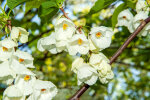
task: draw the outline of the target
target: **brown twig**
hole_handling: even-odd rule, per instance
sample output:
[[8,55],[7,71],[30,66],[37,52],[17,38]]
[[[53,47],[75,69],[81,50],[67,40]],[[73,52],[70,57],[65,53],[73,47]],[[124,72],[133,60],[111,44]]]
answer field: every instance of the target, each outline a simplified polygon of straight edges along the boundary
[[[150,17],[149,17],[143,21],[139,26],[128,38],[124,43],[118,50],[111,58],[110,60],[110,64],[112,64],[119,56],[128,45],[138,34],[145,26],[149,21],[150,23]],[[70,99],[68,100],[78,100],[80,97],[90,86],[86,84],[84,84]]]
[[11,20],[7,20],[7,26],[11,32],[12,27],[11,26]]

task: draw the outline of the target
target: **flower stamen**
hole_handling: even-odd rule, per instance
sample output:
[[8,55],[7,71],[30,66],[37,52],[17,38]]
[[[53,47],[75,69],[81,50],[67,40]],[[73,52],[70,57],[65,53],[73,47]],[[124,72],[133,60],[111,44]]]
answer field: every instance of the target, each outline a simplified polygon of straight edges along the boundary
[[30,78],[29,74],[28,76],[27,74],[24,78],[25,81],[28,81]]
[[128,17],[124,16],[123,15],[123,19],[126,19]]
[[4,47],[2,47],[3,51],[8,51],[8,48]]
[[101,32],[97,32],[96,35],[97,39],[98,38],[102,36],[102,33]]
[[63,24],[63,30],[66,30],[68,26],[67,24]]
[[46,91],[46,89],[41,89],[41,93],[42,92]]
[[19,58],[19,62],[23,62],[24,60],[25,59]]
[[79,38],[78,40],[78,44],[81,45],[82,45],[83,41],[83,40]]

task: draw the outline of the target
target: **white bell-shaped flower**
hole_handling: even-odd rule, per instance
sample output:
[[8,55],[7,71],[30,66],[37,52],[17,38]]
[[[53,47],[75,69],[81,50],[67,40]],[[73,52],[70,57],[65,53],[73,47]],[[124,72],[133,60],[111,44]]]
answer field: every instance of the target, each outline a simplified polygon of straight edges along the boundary
[[69,54],[72,55],[76,55],[78,53],[83,54],[87,54],[89,50],[89,42],[85,35],[82,33],[83,34],[77,33],[79,34],[75,34],[70,40],[67,47],[68,49]]
[[37,46],[38,50],[43,52],[44,50],[48,50],[49,52],[53,54],[57,54],[58,52],[56,46],[55,34],[53,31],[50,36],[42,38],[39,40],[38,41]]
[[18,89],[16,85],[12,85],[12,86],[7,87],[5,91],[4,92],[3,96],[3,100],[25,100],[25,96],[23,96],[22,91],[21,93],[20,89]]
[[0,80],[6,81],[4,82],[7,84],[11,84],[16,76],[15,72],[11,69],[9,63],[7,59],[6,61],[5,61],[1,63],[0,64]]
[[102,50],[109,47],[111,43],[111,38],[114,33],[113,33],[112,29],[104,26],[99,26],[101,27],[93,27],[91,30],[90,34],[91,36],[90,35],[91,40],[95,46],[101,50]]
[[90,36],[88,36],[89,44],[89,49],[92,51],[99,51],[99,48],[96,47],[92,41]]
[[149,14],[149,10],[150,10],[148,5],[146,1],[144,0],[138,0],[138,2],[136,4],[136,12],[138,13],[142,11],[147,14]]
[[67,47],[69,40],[64,40],[60,41],[57,41],[56,43],[56,47],[58,52],[62,52],[63,50],[67,52],[67,50],[68,52]]
[[79,69],[78,69],[77,73],[78,85],[82,85],[80,84],[83,83],[83,82],[89,85],[91,85],[95,84],[98,78],[98,74],[96,70],[92,67],[89,65],[84,63],[84,65],[83,63]]
[[93,66],[94,68],[98,70],[102,69],[100,65],[103,60],[104,60],[109,63],[109,59],[102,53],[98,53],[100,54],[92,54],[90,57],[89,64]]
[[66,18],[61,18],[58,20],[57,21],[55,25],[56,40],[58,41],[65,40],[66,40],[70,39],[75,32],[75,27],[74,23],[70,20]]
[[4,61],[8,59],[12,56],[12,54],[14,51],[14,47],[18,46],[16,45],[18,44],[9,38],[5,38],[4,40],[0,41],[0,61]]
[[[19,63],[20,64],[21,64],[28,68],[36,68],[33,66],[33,62],[34,58],[33,59],[32,55],[29,54],[29,53],[18,50],[15,52],[14,53],[12,57],[12,64],[13,63],[17,63],[15,62],[18,61]],[[13,61],[13,60],[17,60],[16,61]],[[18,65],[18,67],[19,66],[21,65]]]
[[98,72],[100,81],[104,84],[108,83],[108,81],[112,79],[114,76],[113,72],[112,72],[110,64],[107,64],[109,63],[104,60],[103,59],[100,65],[100,67],[102,69],[98,70]]
[[[137,14],[135,16],[133,20],[133,25],[135,29],[141,24],[141,22],[147,18],[148,18],[148,15],[142,11]],[[146,36],[148,32],[146,32],[148,31],[143,29],[139,34],[138,36]],[[148,27],[148,26],[149,25],[145,26]]]
[[77,58],[73,61],[71,70],[75,73],[77,73],[78,70],[84,62],[83,58],[79,57]]
[[35,76],[36,75],[29,70],[27,69],[22,71],[21,71],[19,75],[16,77],[15,81],[15,85],[20,89],[24,96],[25,94],[25,96],[31,94],[33,91],[33,86],[36,80]]
[[124,26],[128,27],[132,21],[133,19],[133,14],[128,10],[130,9],[126,9],[126,10],[121,11],[118,16],[118,26]]
[[55,97],[58,91],[56,87],[52,82],[46,81],[36,80],[35,84],[34,85],[34,90],[32,94],[28,99],[29,100],[52,100],[53,97]]
[[20,40],[19,41],[19,42],[24,43],[28,42],[28,38],[29,32],[27,32],[24,28],[18,27],[12,27],[11,34],[11,39],[15,40],[16,41]]

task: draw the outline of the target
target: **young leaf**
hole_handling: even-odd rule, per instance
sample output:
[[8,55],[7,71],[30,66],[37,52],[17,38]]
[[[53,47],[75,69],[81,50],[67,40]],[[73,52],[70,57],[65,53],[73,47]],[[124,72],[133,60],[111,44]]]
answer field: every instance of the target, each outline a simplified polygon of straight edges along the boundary
[[112,27],[114,28],[118,21],[117,22],[117,18],[119,14],[122,10],[126,9],[126,7],[125,3],[123,3],[119,5],[115,10],[113,14],[111,19],[112,21]]
[[26,13],[33,8],[39,8],[41,4],[44,0],[34,0],[26,2],[25,10],[25,14]]
[[7,4],[10,9],[12,9],[19,5],[20,4],[26,1],[29,1],[27,0],[7,0]]
[[58,7],[56,3],[57,2],[51,1],[47,1],[43,3],[42,4],[40,7],[39,12],[39,16],[44,16],[49,14],[53,12],[55,10],[53,9],[58,9]]
[[106,8],[115,1],[117,0],[97,0],[95,3],[95,4],[91,9],[89,13],[89,14],[93,14],[98,12],[103,9]]

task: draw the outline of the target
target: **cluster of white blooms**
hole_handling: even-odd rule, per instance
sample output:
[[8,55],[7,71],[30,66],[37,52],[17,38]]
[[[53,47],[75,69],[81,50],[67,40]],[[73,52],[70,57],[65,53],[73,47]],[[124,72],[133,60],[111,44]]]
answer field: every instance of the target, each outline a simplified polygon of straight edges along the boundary
[[102,53],[96,54],[92,53],[92,55],[90,57],[89,63],[85,63],[82,57],[81,59],[80,57],[75,59],[72,65],[72,71],[77,74],[78,81],[78,85],[79,85],[84,82],[85,83],[89,85],[91,85],[95,84],[99,76],[99,78],[101,83],[105,84],[109,82],[107,81],[111,79],[115,76],[114,75],[111,69],[111,66],[110,66],[108,58]]
[[[93,27],[91,30],[91,31],[88,36],[85,35],[82,29],[78,30],[72,21],[66,18],[60,18],[56,23],[54,29],[55,27],[55,32],[52,32],[50,36],[42,38],[39,40],[37,46],[40,51],[48,50],[50,53],[55,54],[64,51],[68,52],[69,54],[74,56],[81,55],[87,55],[90,53],[88,52],[93,52],[97,53],[102,50],[109,47],[111,43],[112,35],[114,34],[112,29],[104,26],[97,27]],[[113,72],[111,71],[111,67],[109,63],[109,60],[101,53],[99,54],[92,54],[90,58],[90,62],[88,63],[84,63],[83,58],[78,58],[73,62],[72,67],[72,71],[76,73],[77,75],[78,81],[78,85],[79,85],[84,82],[85,83],[89,85],[93,85],[97,80],[99,78],[102,83],[108,83],[108,80],[113,78]]]
[[0,41],[0,80],[4,82],[5,84],[9,85],[4,92],[3,96],[3,100],[50,100],[57,94],[57,90],[56,86],[52,83],[47,81],[44,81],[37,79],[35,74],[30,70],[27,68],[35,68],[33,64],[33,61],[34,59],[29,53],[18,50],[16,50],[18,45],[18,41],[22,43],[26,43],[28,41],[28,37],[29,33],[24,29],[20,27],[12,27],[11,34],[11,36],[4,39]]
[[[130,11],[129,9],[124,10],[121,12],[120,13],[118,16],[118,26],[126,26],[131,33],[135,31],[135,29],[139,26],[141,22],[147,18],[148,18],[149,11],[150,9],[146,1],[144,0],[138,0],[137,4],[136,5],[136,11],[137,13],[134,17],[133,15]],[[147,24],[145,28],[140,32],[138,36],[147,36],[145,35],[150,34],[150,24]]]

